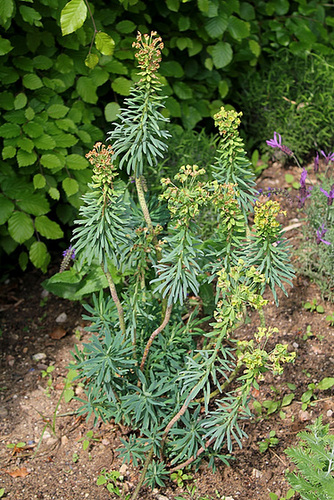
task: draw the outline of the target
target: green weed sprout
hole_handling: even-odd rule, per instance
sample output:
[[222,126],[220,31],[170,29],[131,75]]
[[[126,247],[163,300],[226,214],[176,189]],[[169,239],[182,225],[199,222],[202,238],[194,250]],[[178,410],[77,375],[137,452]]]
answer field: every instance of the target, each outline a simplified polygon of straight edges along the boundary
[[[141,477],[131,499],[136,499],[142,484],[163,486],[170,476],[189,465],[197,465],[205,457],[213,468],[217,457],[226,463],[233,449],[246,435],[240,423],[251,416],[249,405],[252,390],[267,370],[280,374],[283,364],[293,360],[295,353],[289,353],[286,345],[277,345],[270,353],[264,348],[271,333],[262,325],[254,340],[236,346],[232,332],[242,324],[247,306],[261,312],[268,301],[261,296],[267,284],[277,302],[276,289],[290,283],[294,273],[290,263],[289,250],[277,219],[282,212],[277,202],[255,203],[254,226],[248,225],[248,215],[252,212],[256,195],[254,178],[239,135],[240,114],[222,109],[214,117],[221,136],[218,147],[216,164],[211,167],[212,177],[208,181],[205,165],[183,165],[174,177],[161,179],[163,191],[159,198],[150,195],[145,175],[166,152],[169,135],[165,129],[166,119],[158,73],[163,43],[154,32],[149,35],[138,35],[135,45],[140,69],[138,81],[125,101],[118,120],[109,134],[110,145],[97,144],[87,156],[92,165],[93,175],[81,207],[72,240],[77,265],[99,266],[106,276],[110,294],[106,297],[102,291],[86,305],[92,338],[81,351],[76,349],[74,366],[85,386],[86,395],[79,413],[129,426],[132,430],[118,451],[124,461],[143,466]],[[203,331],[197,308],[189,310],[190,299],[198,305],[202,292],[211,297],[215,311],[209,328]],[[203,213],[210,214],[212,231],[209,237],[197,221]]]

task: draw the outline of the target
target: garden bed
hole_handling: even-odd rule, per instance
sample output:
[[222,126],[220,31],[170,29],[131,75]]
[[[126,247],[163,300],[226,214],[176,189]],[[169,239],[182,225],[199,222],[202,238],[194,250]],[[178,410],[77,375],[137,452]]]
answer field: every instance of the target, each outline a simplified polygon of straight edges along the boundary
[[[50,428],[62,390],[75,344],[79,347],[89,339],[81,318],[82,310],[80,304],[63,300],[51,295],[46,296],[41,284],[45,277],[36,270],[21,276],[11,277],[0,288],[0,308],[2,312],[0,345],[2,350],[0,380],[0,489],[5,488],[5,498],[16,500],[49,499],[66,500],[119,498],[116,493],[108,492],[105,485],[98,485],[97,480],[102,470],[121,472],[121,479],[116,482],[123,495],[132,491],[139,478],[140,471],[129,465],[122,465],[116,450],[120,444],[120,438],[127,436],[128,429],[111,422],[107,424],[99,423],[94,429],[92,420],[88,422],[75,415],[80,403],[73,399],[68,403],[61,399],[55,424],[55,436]],[[198,471],[188,471],[192,479],[179,478],[180,486],[170,480],[165,489],[151,491],[143,487],[139,498],[163,500],[176,498],[212,500],[225,496],[243,500],[268,500],[270,491],[280,498],[290,488],[284,477],[284,471],[292,466],[284,452],[287,447],[296,444],[296,435],[320,415],[334,427],[334,404],[332,390],[315,391],[314,395],[317,400],[306,408],[302,408],[301,398],[310,383],[316,384],[326,377],[332,377],[334,362],[334,329],[324,318],[334,310],[334,305],[322,300],[319,290],[304,277],[297,275],[287,298],[279,292],[280,306],[276,307],[269,292],[265,295],[269,300],[265,313],[267,326],[277,327],[280,332],[269,340],[273,345],[278,342],[285,343],[298,354],[295,363],[286,366],[282,376],[274,378],[268,373],[255,397],[262,406],[262,414],[245,423],[244,429],[250,438],[245,439],[241,451],[237,446],[230,466],[217,462],[217,470],[213,475],[204,462]],[[286,234],[293,246],[297,247],[301,237],[300,227],[302,221],[296,204],[284,198],[282,203],[288,212],[283,224],[287,229]],[[298,181],[301,171],[297,168],[284,168],[276,163],[262,173],[259,187],[288,187],[282,181],[285,173],[292,173]],[[257,315],[250,313],[249,322],[235,333],[239,339],[250,339],[258,324]],[[279,443],[261,454],[259,444],[268,438],[272,430]],[[324,307],[325,314],[305,310],[303,303],[315,301]],[[88,431],[94,431],[86,450],[82,448]],[[49,375],[41,376],[51,364],[56,368]],[[83,388],[77,386],[74,391],[80,397]],[[53,268],[48,275],[58,270]],[[58,322],[62,313],[63,322]],[[281,406],[283,400],[289,404]]]

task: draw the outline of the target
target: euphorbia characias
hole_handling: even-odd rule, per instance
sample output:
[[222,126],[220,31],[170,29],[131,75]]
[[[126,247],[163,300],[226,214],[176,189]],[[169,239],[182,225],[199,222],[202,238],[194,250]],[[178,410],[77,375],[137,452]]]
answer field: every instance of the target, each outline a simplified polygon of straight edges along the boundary
[[[226,442],[229,453],[245,434],[238,422],[251,416],[248,404],[252,388],[257,387],[259,375],[294,358],[285,345],[267,355],[262,352],[260,364],[257,350],[248,341],[237,349],[233,348],[233,330],[242,324],[246,306],[261,312],[267,301],[261,296],[267,283],[277,300],[276,289],[293,278],[288,249],[277,218],[281,211],[278,203],[270,200],[264,205],[256,203],[254,226],[249,228],[247,215],[253,210],[253,201],[256,196],[255,181],[238,132],[240,114],[222,108],[214,117],[221,136],[212,179],[207,179],[205,165],[184,165],[174,177],[161,179],[163,191],[158,199],[150,195],[145,178],[146,168],[154,166],[167,149],[168,134],[158,72],[163,44],[155,32],[148,35],[138,34],[136,44],[140,78],[125,101],[118,120],[109,135],[110,145],[97,144],[87,157],[93,166],[93,177],[83,201],[73,238],[78,260],[101,266],[108,280],[110,296],[99,295],[86,307],[91,315],[91,341],[75,353],[75,366],[85,384],[87,400],[83,402],[81,413],[130,426],[132,430],[118,451],[125,461],[143,465],[141,478],[131,498],[135,500],[144,479],[150,485],[162,485],[168,474],[207,456],[212,467],[215,456],[226,462],[228,457],[221,452],[222,444]],[[199,305],[202,287],[210,290],[216,310],[209,329],[202,330],[197,307],[187,314],[188,321],[182,320],[190,294]],[[207,238],[198,220],[202,212],[215,219],[214,232]],[[121,282],[115,284],[115,269]]]

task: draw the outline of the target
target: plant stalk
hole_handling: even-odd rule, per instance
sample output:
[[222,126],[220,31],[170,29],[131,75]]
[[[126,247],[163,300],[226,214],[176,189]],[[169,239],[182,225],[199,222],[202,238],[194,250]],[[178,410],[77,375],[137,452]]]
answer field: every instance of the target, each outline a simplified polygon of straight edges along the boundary
[[150,463],[152,461],[154,448],[152,446],[144,464],[142,472],[138,483],[131,497],[131,500],[136,500],[138,496],[141,487],[145,479],[146,474]]
[[116,306],[118,313],[119,320],[121,329],[123,335],[125,335],[126,327],[125,329],[124,311],[120,301],[117,294],[116,288],[109,271],[104,269],[104,267],[103,263],[101,263],[101,267],[107,279],[111,295],[114,302]]
[[169,473],[172,473],[182,469],[186,467],[191,464],[194,460],[198,458],[198,456],[206,450],[216,439],[217,438],[211,438],[206,442],[204,447],[200,447],[197,452],[196,455],[197,456],[193,456],[186,461],[176,466],[171,469],[169,469]]
[[[214,397],[223,392],[235,378],[239,372],[241,368],[242,365],[240,365],[235,368],[228,379],[221,385],[220,389],[217,389],[211,393],[210,392],[209,398],[210,400]],[[204,397],[196,399],[195,398],[194,402],[199,403],[203,403],[204,401]]]
[[153,226],[150,214],[146,203],[144,191],[142,183],[143,179],[143,175],[139,177],[135,177],[135,180],[138,197],[139,202],[148,228],[151,233],[153,232]]
[[145,347],[142,359],[140,366],[141,371],[143,371],[145,363],[146,360],[149,352],[149,350],[155,338],[160,332],[164,330],[164,329],[168,323],[171,315],[173,305],[169,305],[166,310],[164,319],[160,326],[152,333]]

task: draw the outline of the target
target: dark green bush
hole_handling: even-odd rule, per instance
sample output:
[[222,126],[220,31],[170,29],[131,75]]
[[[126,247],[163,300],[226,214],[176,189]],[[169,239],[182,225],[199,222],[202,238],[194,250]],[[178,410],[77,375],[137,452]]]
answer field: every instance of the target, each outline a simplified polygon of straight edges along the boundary
[[[245,74],[269,53],[287,45],[294,54],[303,55],[311,49],[324,54],[333,44],[333,35],[330,31],[334,18],[326,16],[325,1],[297,1],[280,0],[247,2],[212,0],[146,0],[112,0],[107,4],[102,0],[95,0],[88,4],[95,19],[92,23],[85,0],[71,0],[71,6],[79,12],[83,25],[73,33],[60,29],[60,17],[67,0],[39,0],[23,2],[16,0],[0,0],[0,23],[4,29],[0,40],[0,110],[0,134],[3,139],[0,178],[0,251],[18,258],[21,268],[25,269],[29,260],[45,272],[49,261],[50,240],[60,240],[75,214],[91,172],[83,154],[91,148],[96,140],[104,141],[108,123],[115,119],[124,96],[128,96],[135,73],[131,44],[137,29],[143,32],[156,29],[165,41],[164,60],[160,69],[165,82],[164,93],[167,97],[165,113],[188,130],[205,125],[207,119],[217,111],[227,98],[233,103],[234,93]],[[106,51],[103,32],[112,38]]]
[[304,156],[312,150],[319,148],[332,152],[334,145],[333,125],[334,117],[334,55],[329,56],[317,57],[310,55],[306,58],[297,58],[285,49],[271,60],[257,72],[249,73],[244,81],[240,95],[239,105],[244,114],[243,118],[250,147],[258,147],[262,152],[270,150],[265,141],[273,136],[273,131],[280,133],[285,139],[291,149],[298,155]]

